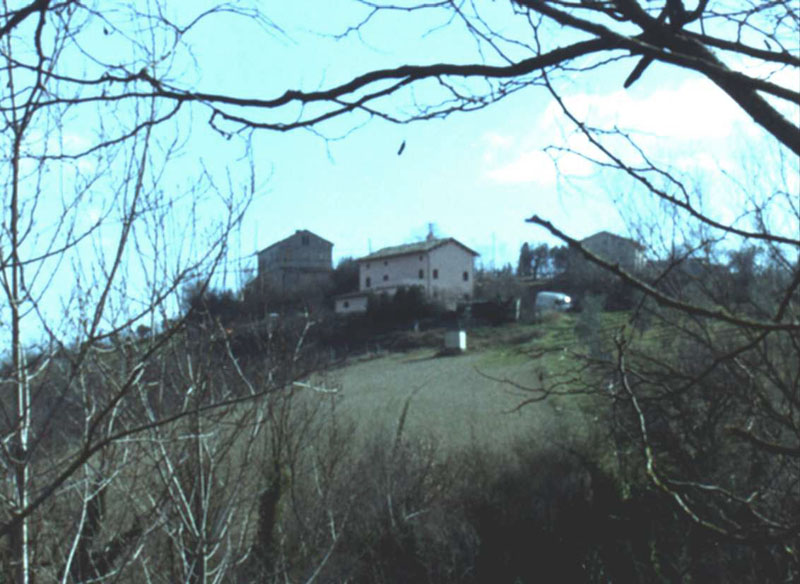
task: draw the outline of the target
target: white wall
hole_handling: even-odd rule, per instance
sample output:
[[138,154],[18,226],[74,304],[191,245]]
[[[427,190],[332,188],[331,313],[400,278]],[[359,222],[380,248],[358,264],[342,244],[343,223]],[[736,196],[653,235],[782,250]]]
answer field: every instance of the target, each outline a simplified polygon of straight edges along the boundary
[[[458,302],[472,298],[474,294],[474,256],[462,247],[454,243],[450,242],[442,246],[436,248],[430,252],[430,263],[431,275],[438,269],[438,278],[431,277],[431,297],[436,300],[443,301],[448,308],[454,308]],[[463,278],[466,272],[466,280]]]
[[[448,242],[430,251],[359,262],[359,291],[393,294],[398,287],[421,286],[429,299],[442,302],[450,309],[454,309],[458,302],[472,298],[474,293],[474,256],[461,246],[452,242]],[[367,278],[371,280],[367,287]]]
[[345,298],[339,298],[335,299],[335,304],[334,308],[336,313],[343,314],[364,313],[367,309],[367,295],[362,296],[357,296]]
[[[360,279],[359,288],[362,291],[372,290],[377,291],[388,288],[422,286],[427,292],[429,279],[427,253],[420,253],[361,262],[359,266],[359,275]],[[369,276],[371,280],[371,286],[367,287],[366,280]],[[420,280],[419,270],[423,270],[423,276]]]

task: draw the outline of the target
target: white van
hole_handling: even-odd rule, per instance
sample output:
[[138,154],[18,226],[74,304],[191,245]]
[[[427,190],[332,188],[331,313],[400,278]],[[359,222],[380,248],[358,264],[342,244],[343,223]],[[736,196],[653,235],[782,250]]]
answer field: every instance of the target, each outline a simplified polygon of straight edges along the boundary
[[535,309],[537,313],[552,311],[557,311],[561,312],[569,310],[572,305],[572,299],[565,293],[544,291],[538,293],[535,300]]

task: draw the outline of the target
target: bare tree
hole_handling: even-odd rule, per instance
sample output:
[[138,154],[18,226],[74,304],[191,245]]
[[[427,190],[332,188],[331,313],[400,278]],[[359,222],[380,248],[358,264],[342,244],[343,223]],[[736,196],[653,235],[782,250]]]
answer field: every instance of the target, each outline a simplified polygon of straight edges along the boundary
[[[6,196],[0,245],[0,274],[9,339],[3,382],[2,463],[7,470],[0,533],[10,547],[6,566],[16,582],[31,581],[31,520],[65,487],[81,491],[74,542],[92,541],[94,519],[111,469],[94,461],[124,439],[171,420],[142,421],[130,398],[147,391],[142,379],[155,358],[177,331],[167,300],[190,274],[209,273],[224,254],[226,237],[242,212],[239,198],[222,195],[225,220],[203,233],[191,220],[182,228],[209,246],[172,250],[163,237],[182,202],[189,218],[200,192],[216,192],[208,182],[182,196],[162,190],[160,165],[183,143],[177,124],[190,111],[208,113],[210,127],[226,136],[253,130],[321,129],[334,117],[366,116],[401,123],[479,110],[531,86],[546,91],[593,150],[574,153],[629,179],[640,194],[667,209],[693,252],[678,255],[646,280],[594,255],[561,228],[538,216],[530,219],[645,296],[636,317],[649,309],[682,339],[656,361],[626,328],[616,338],[614,400],[627,404],[626,420],[633,421],[647,476],[697,527],[744,544],[774,543],[788,566],[783,575],[797,575],[797,460],[800,455],[798,372],[799,212],[791,182],[771,182],[750,193],[743,220],[725,221],[706,211],[695,191],[675,169],[656,161],[633,137],[614,128],[595,128],[571,110],[559,83],[630,61],[630,72],[619,85],[629,87],[658,64],[696,73],[713,83],[761,128],[781,153],[780,167],[792,169],[800,149],[800,133],[794,121],[800,96],[793,83],[799,67],[797,10],[791,2],[722,4],[701,0],[691,8],[676,0],[653,4],[631,1],[516,0],[507,4],[474,0],[395,4],[360,0],[364,16],[341,36],[358,34],[384,14],[399,18],[445,14],[449,26],[464,29],[475,42],[473,63],[432,59],[426,66],[406,63],[357,75],[343,83],[312,91],[288,90],[276,97],[254,98],[198,90],[171,68],[186,56],[183,37],[198,22],[226,10],[257,19],[267,30],[274,25],[257,12],[226,5],[177,19],[164,1],[151,3],[147,11],[124,1],[109,13],[76,1],[4,3],[0,36],[6,92],[0,102],[5,127],[3,177]],[[757,245],[769,260],[771,283],[764,298],[742,297],[734,304],[694,286],[685,297],[662,285],[687,265],[716,243],[739,249]],[[671,450],[670,433],[654,431],[653,424],[668,428],[719,388],[736,386],[736,407],[707,427],[723,444],[712,451],[721,458],[750,453],[758,463],[731,478],[723,464],[688,463],[697,425],[687,424],[672,432],[680,447]],[[48,432],[67,432],[55,419],[67,403],[73,407],[77,440],[53,456],[42,457]],[[131,55],[124,63],[106,59],[97,38],[119,33]],[[142,351],[126,352],[125,332],[146,320],[153,332]],[[141,269],[148,294],[130,296],[134,262]],[[87,144],[69,132],[88,124],[97,129]],[[53,317],[51,297],[61,298],[69,318]],[[44,333],[35,351],[25,335],[33,328]],[[788,211],[788,221],[774,222],[774,206]],[[76,542],[70,565],[86,554]],[[56,211],[44,212],[45,200],[58,202]],[[701,359],[686,363],[678,349]]]
[[[5,90],[0,105],[4,128],[2,173],[4,200],[0,238],[0,285],[4,299],[0,312],[7,338],[3,357],[0,439],[0,460],[4,469],[0,523],[3,573],[20,583],[30,582],[36,573],[80,582],[111,570],[124,555],[133,556],[149,526],[127,524],[131,529],[102,533],[106,502],[129,456],[124,446],[127,437],[163,421],[148,421],[134,414],[146,371],[180,327],[176,298],[185,280],[201,275],[207,282],[226,253],[226,241],[240,219],[250,197],[250,189],[221,191],[203,174],[182,192],[167,192],[162,184],[168,163],[184,140],[171,119],[176,112],[145,96],[131,104],[120,104],[111,96],[86,96],[82,88],[68,80],[71,72],[84,70],[74,58],[96,44],[93,26],[113,27],[111,16],[73,2],[32,2],[28,4],[4,2],[0,38]],[[130,31],[131,67],[148,65],[167,74],[170,66],[154,57],[167,33],[177,42],[176,31],[163,28]],[[54,544],[46,537],[71,533],[59,555],[47,557]],[[135,342],[131,330],[144,324],[151,335]],[[197,218],[214,209],[220,219],[212,224]],[[101,538],[108,547],[101,557],[92,554]],[[177,244],[168,234],[183,233],[188,237]]]
[[[477,56],[474,63],[399,64],[395,67],[366,72],[338,85],[312,92],[290,91],[273,99],[238,99],[149,82],[151,93],[162,99],[203,101],[212,111],[212,125],[221,131],[250,128],[282,130],[321,125],[332,118],[355,112],[398,123],[435,118],[484,108],[528,87],[542,87],[592,150],[571,152],[629,180],[637,196],[651,196],[651,208],[664,208],[675,238],[652,232],[671,252],[678,243],[689,247],[663,264],[657,248],[651,250],[654,271],[648,276],[634,275],[590,252],[562,228],[538,216],[529,219],[643,296],[629,328],[619,332],[611,370],[613,403],[627,403],[626,420],[633,421],[646,475],[698,528],[721,538],[754,546],[765,545],[788,566],[780,577],[797,576],[798,514],[796,492],[800,431],[794,412],[798,405],[798,257],[800,214],[791,180],[785,181],[785,172],[796,172],[794,155],[800,154],[800,133],[795,123],[800,97],[794,82],[800,67],[797,12],[789,2],[725,5],[702,1],[688,7],[681,0],[651,4],[634,1],[590,2],[519,0],[510,3],[514,15],[495,10],[496,3],[472,1],[397,4],[364,0],[364,17],[342,35],[356,34],[375,24],[379,15],[391,14],[394,18],[447,14],[448,27],[460,27],[473,37]],[[721,219],[709,209],[688,177],[646,151],[633,135],[614,128],[593,127],[571,109],[561,90],[563,79],[580,79],[606,67],[613,75],[624,60],[632,61],[628,75],[619,79],[620,86],[628,88],[657,64],[702,75],[736,104],[780,152],[780,177],[746,190],[746,204],[732,210],[737,220]],[[768,258],[773,285],[758,299],[748,292],[753,270],[747,255],[754,245]],[[664,337],[675,339],[670,350],[657,351],[632,333],[645,313],[662,323]],[[265,118],[248,113],[313,102],[321,105],[298,118]],[[733,279],[706,257],[727,253],[734,248]],[[700,463],[693,454],[704,434],[714,437],[709,460]],[[665,286],[675,274],[698,281],[679,294]],[[427,89],[414,92],[414,110],[396,107],[411,86]],[[723,412],[720,390],[733,386],[734,406]],[[754,464],[733,473],[727,461],[744,456]],[[712,281],[728,281],[738,294],[725,296]],[[695,408],[705,413],[705,425],[685,413]],[[569,151],[568,147],[554,145],[555,151]]]

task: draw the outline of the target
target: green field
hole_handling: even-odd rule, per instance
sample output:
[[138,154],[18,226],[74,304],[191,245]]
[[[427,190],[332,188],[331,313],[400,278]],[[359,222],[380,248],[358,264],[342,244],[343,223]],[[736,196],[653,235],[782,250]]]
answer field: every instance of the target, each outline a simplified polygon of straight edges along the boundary
[[586,426],[586,399],[556,398],[519,405],[541,394],[524,388],[535,388],[575,369],[577,361],[566,349],[576,349],[573,317],[563,316],[553,322],[534,325],[508,325],[504,327],[479,329],[468,333],[468,352],[453,356],[441,355],[437,349],[427,348],[360,359],[309,380],[312,384],[336,390],[335,399],[337,411],[356,424],[360,434],[394,433],[406,403],[409,405],[404,428],[406,435],[432,440],[445,450],[451,452],[473,445],[502,449],[523,435],[534,441],[550,441],[566,432],[572,439],[579,438]]

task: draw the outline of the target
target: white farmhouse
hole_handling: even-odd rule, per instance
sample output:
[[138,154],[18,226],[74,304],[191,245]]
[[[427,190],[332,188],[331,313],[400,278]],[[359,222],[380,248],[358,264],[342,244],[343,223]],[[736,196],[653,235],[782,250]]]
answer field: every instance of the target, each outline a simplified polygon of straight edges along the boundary
[[368,294],[385,294],[393,295],[400,287],[420,287],[428,300],[442,304],[449,309],[456,309],[457,302],[472,299],[474,291],[474,258],[480,254],[452,238],[436,238],[429,234],[425,241],[384,248],[359,259],[359,291],[337,297],[335,303],[336,313],[353,313],[366,311]]

